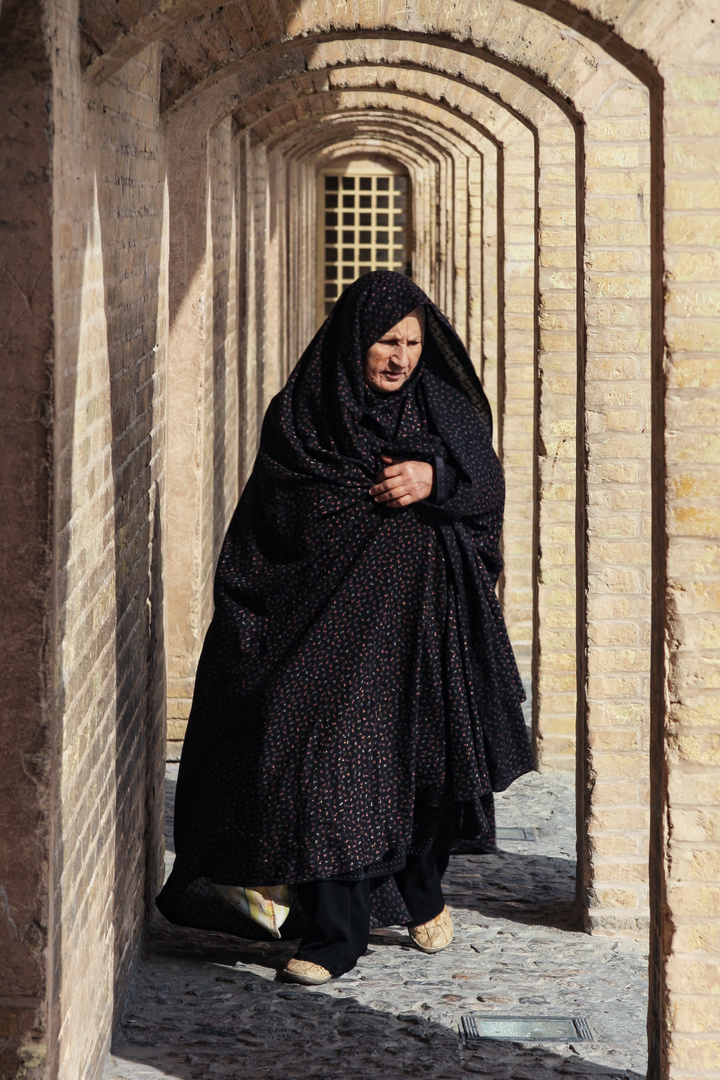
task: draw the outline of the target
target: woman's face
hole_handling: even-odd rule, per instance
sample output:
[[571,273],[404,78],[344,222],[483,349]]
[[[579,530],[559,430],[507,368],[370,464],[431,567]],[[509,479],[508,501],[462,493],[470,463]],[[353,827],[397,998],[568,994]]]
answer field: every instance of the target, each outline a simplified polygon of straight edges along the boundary
[[387,392],[398,390],[409,379],[418,363],[422,351],[424,314],[421,308],[416,308],[389,330],[365,352],[363,359],[363,372],[366,384],[376,390]]

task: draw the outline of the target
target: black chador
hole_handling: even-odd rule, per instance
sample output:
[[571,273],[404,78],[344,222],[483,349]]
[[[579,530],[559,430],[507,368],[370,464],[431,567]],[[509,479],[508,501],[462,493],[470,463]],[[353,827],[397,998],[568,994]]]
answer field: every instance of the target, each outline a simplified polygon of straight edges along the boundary
[[[175,816],[176,864],[157,904],[170,920],[233,930],[216,915],[200,912],[209,892],[204,883],[255,886],[370,877],[386,884],[373,892],[375,921],[402,921],[390,875],[403,867],[407,856],[451,846],[455,839],[493,835],[492,795],[533,767],[521,706],[524,695],[496,594],[505,482],[492,446],[490,407],[464,347],[445,317],[416,285],[402,275],[382,271],[361,278],[345,292],[266,412],[256,464],[225,537],[215,577],[215,613],[203,647],[179,774]],[[418,306],[425,309],[425,335],[421,360],[401,390],[383,395],[365,385],[361,357],[387,330]],[[433,462],[437,484],[434,497],[400,510],[377,504],[369,494],[385,454]]]

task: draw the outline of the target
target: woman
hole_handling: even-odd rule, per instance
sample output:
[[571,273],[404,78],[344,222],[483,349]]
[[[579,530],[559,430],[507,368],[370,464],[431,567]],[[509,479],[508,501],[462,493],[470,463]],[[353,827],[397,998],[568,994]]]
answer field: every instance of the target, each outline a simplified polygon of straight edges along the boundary
[[371,924],[406,923],[417,946],[432,953],[450,944],[452,929],[439,882],[455,839],[494,839],[492,795],[533,767],[522,711],[522,688],[494,589],[502,564],[498,548],[505,492],[500,465],[492,449],[490,408],[464,347],[446,319],[417,286],[401,274],[379,271],[360,278],[344,293],[266,413],[257,461],[223,543],[215,581],[215,614],[204,644],[178,780],[175,817],[176,864],[157,905],[172,921],[258,936],[221,896],[224,887],[294,885],[305,922],[289,919],[282,936],[303,935],[283,977],[302,983],[321,983],[352,968],[366,947]]

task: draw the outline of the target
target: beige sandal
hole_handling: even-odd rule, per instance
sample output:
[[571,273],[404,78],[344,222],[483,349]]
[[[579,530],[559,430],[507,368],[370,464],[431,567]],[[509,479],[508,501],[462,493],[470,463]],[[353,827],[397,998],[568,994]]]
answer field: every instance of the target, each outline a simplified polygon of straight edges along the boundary
[[320,985],[330,981],[333,977],[329,971],[322,966],[308,961],[292,958],[287,963],[280,973],[282,978],[286,981],[303,985]]
[[445,906],[441,913],[433,919],[420,925],[407,927],[413,941],[423,952],[432,954],[443,950],[452,942],[454,935],[452,919],[448,910]]

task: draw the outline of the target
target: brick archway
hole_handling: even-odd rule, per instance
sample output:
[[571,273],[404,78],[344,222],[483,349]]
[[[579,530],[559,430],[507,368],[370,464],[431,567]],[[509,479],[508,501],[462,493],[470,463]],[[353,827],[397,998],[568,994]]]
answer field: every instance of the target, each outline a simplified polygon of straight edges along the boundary
[[[138,954],[144,911],[156,884],[165,586],[168,564],[192,580],[191,619],[168,597],[169,642],[196,634],[206,617],[211,560],[254,435],[248,422],[242,446],[228,435],[258,412],[306,329],[283,312],[277,349],[268,339],[268,318],[282,307],[268,272],[301,255],[302,234],[284,230],[273,212],[280,194],[257,164],[269,154],[295,192],[282,197],[300,213],[309,163],[360,117],[368,138],[394,141],[426,168],[425,193],[461,192],[484,253],[461,256],[462,216],[425,212],[428,279],[485,351],[486,376],[497,363],[505,461],[519,505],[530,480],[534,512],[528,557],[526,522],[517,517],[516,577],[509,557],[505,605],[521,600],[530,568],[538,732],[549,755],[571,749],[565,722],[577,663],[582,893],[595,929],[639,928],[651,905],[651,1076],[700,1076],[717,1054],[717,716],[714,706],[717,624],[715,409],[719,383],[710,357],[718,346],[717,186],[715,182],[718,30],[711,2],[607,4],[602,0],[496,0],[424,8],[411,0],[392,16],[358,2],[334,11],[314,3],[123,0],[115,4],[44,0],[25,7],[3,0],[0,31],[15,103],[40,149],[50,115],[54,141],[39,173],[50,195],[51,215],[34,233],[22,215],[18,232],[53,256],[53,293],[12,272],[3,279],[11,312],[19,304],[34,317],[13,323],[13,355],[34,358],[23,372],[22,425],[7,448],[8,476],[52,477],[52,496],[19,500],[33,567],[7,588],[23,598],[7,638],[32,642],[35,672],[8,703],[8,756],[15,764],[7,804],[34,806],[39,825],[17,831],[21,874],[8,893],[12,947],[42,977],[24,1000],[22,965],[3,989],[18,1032],[10,1052],[40,1054],[37,1074],[94,1075]],[[233,383],[239,330],[246,352],[265,372],[265,390],[249,403]],[[165,478],[181,465],[194,492],[195,512],[184,518]],[[238,239],[251,225],[254,258],[241,279]],[[51,326],[51,395],[36,329]],[[101,990],[89,1000],[77,988],[70,957]],[[428,136],[425,160],[412,140],[412,124]],[[568,637],[572,598],[577,598],[577,643]],[[482,314],[467,284],[481,273]],[[451,273],[441,257],[452,245],[459,256]],[[511,146],[509,132],[520,123],[528,133]],[[49,1037],[34,1022],[47,1009]],[[34,69],[34,86],[14,77]],[[36,900],[23,908],[27,881]]]

